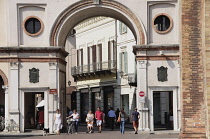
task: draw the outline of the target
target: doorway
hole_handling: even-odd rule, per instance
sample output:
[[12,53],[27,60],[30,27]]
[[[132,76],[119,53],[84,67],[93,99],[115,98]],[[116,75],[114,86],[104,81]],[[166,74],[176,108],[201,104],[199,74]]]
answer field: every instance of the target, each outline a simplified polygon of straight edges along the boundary
[[5,117],[5,93],[3,92],[5,92],[3,88],[2,87],[4,84],[4,82],[1,76],[0,77],[0,117],[3,116],[1,117]]
[[154,129],[155,131],[162,130],[173,130],[173,92],[171,91],[163,91],[165,92],[159,91],[154,91],[153,96],[153,108],[154,118],[153,116],[154,124]]
[[81,113],[80,111],[81,117],[81,122],[85,122],[86,116],[89,110],[89,93],[87,92],[85,93],[81,93],[81,104],[80,102],[81,106]]
[[[43,99],[44,101],[44,92],[31,92],[27,93],[27,91],[24,96],[24,107],[25,111],[24,112],[25,117],[24,120],[24,127],[25,132],[29,132],[36,129],[42,129],[44,127],[44,123],[40,126],[39,122],[42,121],[44,121],[44,107],[35,108]],[[42,114],[43,116],[40,115]]]
[[124,108],[125,113],[128,114],[129,114],[129,94],[125,94],[127,95],[121,95],[121,100],[122,104],[121,102],[121,108]]

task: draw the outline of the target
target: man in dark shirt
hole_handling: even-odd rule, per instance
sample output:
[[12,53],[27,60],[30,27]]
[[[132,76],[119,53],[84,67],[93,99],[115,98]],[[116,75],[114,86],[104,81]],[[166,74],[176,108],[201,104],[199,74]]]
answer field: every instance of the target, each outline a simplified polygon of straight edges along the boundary
[[135,134],[138,134],[138,128],[139,122],[138,122],[140,117],[139,112],[138,112],[136,107],[134,112],[133,112],[131,117],[133,122],[133,126],[135,131]]

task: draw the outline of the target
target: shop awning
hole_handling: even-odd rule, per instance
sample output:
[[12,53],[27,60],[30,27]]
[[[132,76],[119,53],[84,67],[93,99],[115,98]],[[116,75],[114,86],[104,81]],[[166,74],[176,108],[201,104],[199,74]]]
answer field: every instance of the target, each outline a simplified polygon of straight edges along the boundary
[[43,107],[45,105],[45,101],[43,100],[35,107],[39,108],[37,107]]

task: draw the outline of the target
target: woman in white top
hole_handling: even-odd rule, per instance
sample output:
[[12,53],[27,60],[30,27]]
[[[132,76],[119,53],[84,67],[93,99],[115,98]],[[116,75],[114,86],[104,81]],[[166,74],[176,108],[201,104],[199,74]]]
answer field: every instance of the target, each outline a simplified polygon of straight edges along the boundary
[[88,130],[87,133],[92,133],[93,128],[94,116],[94,115],[91,110],[90,110],[87,115],[86,119],[87,125]]
[[73,114],[69,116],[69,118],[73,117],[73,120],[75,129],[75,133],[76,135],[78,131],[78,127],[79,117],[80,117],[76,110],[73,110]]
[[55,129],[57,130],[57,134],[60,135],[61,123],[62,122],[61,118],[61,114],[59,109],[56,110],[55,121]]

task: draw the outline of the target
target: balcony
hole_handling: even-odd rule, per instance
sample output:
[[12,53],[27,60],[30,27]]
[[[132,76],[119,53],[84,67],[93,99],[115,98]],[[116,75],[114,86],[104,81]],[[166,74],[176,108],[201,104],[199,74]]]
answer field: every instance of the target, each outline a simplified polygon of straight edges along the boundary
[[128,76],[128,81],[129,85],[133,86],[137,86],[137,81],[136,74],[134,73],[129,73]]
[[116,73],[117,65],[116,60],[108,60],[110,61],[105,61],[92,63],[87,65],[75,66],[71,68],[71,73],[74,78],[78,77],[79,75],[80,77],[84,76],[86,77],[88,75],[95,74],[99,75],[103,74],[105,75],[107,73],[111,74],[112,73]]

